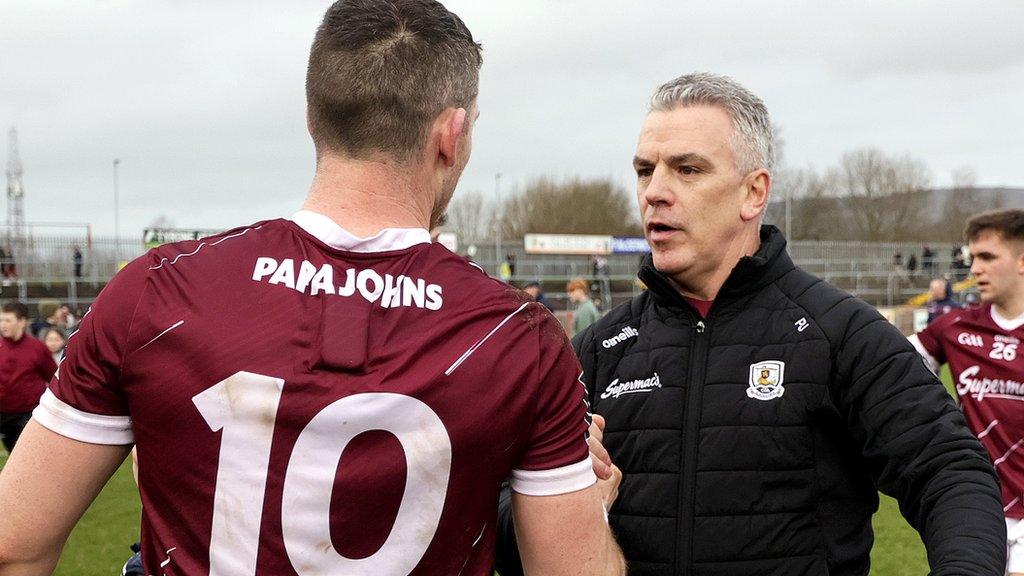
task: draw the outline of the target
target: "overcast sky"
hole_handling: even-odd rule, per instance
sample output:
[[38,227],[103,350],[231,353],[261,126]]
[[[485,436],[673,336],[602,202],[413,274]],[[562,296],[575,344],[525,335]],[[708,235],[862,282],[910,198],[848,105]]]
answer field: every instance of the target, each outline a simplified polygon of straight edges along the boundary
[[[947,185],[954,168],[970,166],[984,185],[1024,187],[1024,3],[1019,0],[883,2],[814,1],[684,2],[675,0],[449,0],[446,5],[461,16],[485,49],[474,154],[459,188],[494,194],[496,172],[505,195],[539,176],[609,177],[632,188],[631,158],[649,94],[656,85],[688,71],[711,71],[730,75],[762,97],[783,134],[786,165],[822,168],[835,164],[844,151],[871,146],[925,160],[936,185]],[[18,126],[25,173],[27,221],[90,222],[96,234],[114,231],[112,160],[120,157],[121,231],[133,235],[162,214],[184,228],[227,228],[290,213],[300,205],[313,173],[313,148],[305,131],[303,83],[308,46],[328,2],[305,0],[288,2],[75,0],[0,0],[0,127]]]

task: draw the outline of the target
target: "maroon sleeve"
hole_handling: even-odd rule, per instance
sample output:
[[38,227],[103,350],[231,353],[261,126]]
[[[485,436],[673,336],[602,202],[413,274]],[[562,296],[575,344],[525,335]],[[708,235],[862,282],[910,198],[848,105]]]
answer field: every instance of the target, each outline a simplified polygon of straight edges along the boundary
[[57,376],[52,380],[50,388],[58,398],[78,409],[94,414],[127,415],[127,410],[119,386],[122,361],[127,352],[127,341],[140,296],[144,290],[149,266],[149,258],[142,257],[132,262],[116,275],[102,291],[82,321],[78,330],[69,340],[65,356]]
[[955,310],[947,314],[936,319],[917,334],[918,340],[924,348],[940,365],[947,362],[942,336],[944,331],[948,328],[959,311]]
[[513,472],[512,486],[517,492],[536,495],[558,494],[582,489],[595,481],[589,458],[587,434],[590,423],[589,407],[586,400],[586,389],[580,380],[581,370],[578,360],[563,330],[556,320],[546,310],[537,315],[542,318],[538,331],[539,343],[537,378],[536,411],[530,438],[526,451]]

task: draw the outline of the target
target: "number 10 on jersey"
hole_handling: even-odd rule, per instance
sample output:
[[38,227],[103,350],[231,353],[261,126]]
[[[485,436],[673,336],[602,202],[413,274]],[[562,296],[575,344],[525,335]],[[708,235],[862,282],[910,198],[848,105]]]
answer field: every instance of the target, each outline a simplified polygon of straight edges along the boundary
[[[434,537],[444,505],[451,463],[451,443],[446,429],[437,414],[420,400],[396,393],[359,393],[339,399],[316,414],[299,434],[288,460],[281,503],[282,535],[289,559],[298,576],[319,574],[404,575],[414,570]],[[213,432],[222,431],[209,553],[211,576],[249,576],[255,574],[261,522],[276,418],[285,383],[281,379],[240,371],[193,397],[193,402]],[[393,527],[386,541],[373,555],[357,560],[340,555],[331,544],[330,506],[335,476],[344,449],[355,436],[372,430],[383,430],[398,438],[406,457],[407,475],[404,492]]]

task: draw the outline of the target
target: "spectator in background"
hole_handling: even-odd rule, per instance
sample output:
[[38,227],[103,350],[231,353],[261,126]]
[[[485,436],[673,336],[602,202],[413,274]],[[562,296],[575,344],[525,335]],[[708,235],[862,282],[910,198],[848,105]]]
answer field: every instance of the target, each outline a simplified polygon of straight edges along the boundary
[[28,308],[20,302],[2,304],[0,308],[0,390],[0,432],[3,436],[3,443],[8,451],[12,450],[31,416],[31,412],[38,404],[48,382],[56,371],[57,367],[49,350],[43,343],[31,337],[26,337],[28,325]]
[[932,280],[929,287],[930,299],[926,307],[928,312],[928,322],[929,324],[937,318],[953,310],[962,308],[959,304],[953,297],[951,284],[944,278],[939,277]]
[[506,256],[506,262],[508,266],[510,278],[514,278],[516,275],[516,254],[509,252]]
[[17,277],[15,256],[14,255],[13,250],[0,249],[0,274],[2,274],[4,278],[12,278]]
[[915,277],[917,268],[917,259],[915,254],[911,254],[907,261],[907,271],[910,277]]
[[589,292],[589,288],[585,280],[579,279],[574,279],[568,283],[566,288],[567,294],[570,300],[575,306],[572,319],[572,337],[580,333],[589,326],[598,320],[601,316],[600,312],[590,299]]
[[923,272],[929,276],[934,276],[935,264],[935,254],[926,244],[922,251],[921,263]]
[[55,364],[59,364],[61,358],[66,344],[66,338],[62,330],[54,328],[50,328],[43,333],[42,338],[43,342],[51,353]]
[[78,245],[74,245],[72,248],[73,253],[72,258],[73,259],[74,275],[75,278],[82,278],[82,273],[83,255]]
[[596,255],[592,257],[594,277],[600,285],[600,297],[610,299],[610,292],[609,265],[607,259],[600,255]]
[[529,295],[536,302],[543,305],[550,311],[554,312],[554,306],[547,300],[542,291],[540,283],[532,280],[523,287],[523,291]]
[[47,330],[55,326],[54,320],[60,306],[58,301],[50,299],[40,301],[37,305],[38,318],[30,324],[28,331],[31,336],[42,339],[42,334]]
[[59,314],[64,326],[64,331],[65,337],[69,336],[76,326],[78,319],[74,314],[72,314],[70,306],[66,304],[62,304],[59,309]]
[[501,281],[506,283],[510,282],[512,275],[512,271],[510,266],[507,260],[502,260],[498,266],[498,276]]
[[969,252],[966,247],[961,245],[954,245],[951,252],[953,273],[953,279],[957,281],[967,277],[969,272]]
[[63,306],[58,302],[54,300],[43,300],[38,305],[39,319],[31,324],[29,332],[32,336],[41,340],[48,329],[59,329],[66,337],[68,332],[68,322],[69,310],[67,306]]
[[905,280],[908,278],[907,270],[904,266],[903,257],[902,252],[896,251],[893,256],[892,264],[895,272],[898,278]]

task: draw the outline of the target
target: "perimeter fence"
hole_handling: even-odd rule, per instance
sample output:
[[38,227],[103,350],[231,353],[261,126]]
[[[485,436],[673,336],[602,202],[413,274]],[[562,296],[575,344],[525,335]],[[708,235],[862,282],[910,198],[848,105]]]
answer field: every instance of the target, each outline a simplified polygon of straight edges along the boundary
[[[788,250],[797,265],[876,306],[897,306],[926,290],[931,278],[941,276],[957,279],[967,276],[967,269],[954,254],[960,247],[946,244],[904,243],[822,242],[789,242]],[[146,252],[142,240],[69,234],[30,236],[2,247],[7,256],[1,259],[0,299],[18,299],[32,305],[42,299],[56,299],[76,307],[88,305],[105,284],[124,263]],[[580,278],[589,281],[603,308],[614,306],[644,290],[636,276],[643,254],[606,254],[595,263],[594,255],[573,255],[527,254],[521,241],[470,247],[460,249],[490,274],[498,277],[505,267],[510,283],[521,287],[530,282],[539,282],[547,297],[557,309],[569,309],[564,287],[569,280]],[[81,262],[77,265],[74,258],[75,246],[81,253]],[[912,255],[917,266],[909,267]],[[934,255],[927,257],[926,248]]]

